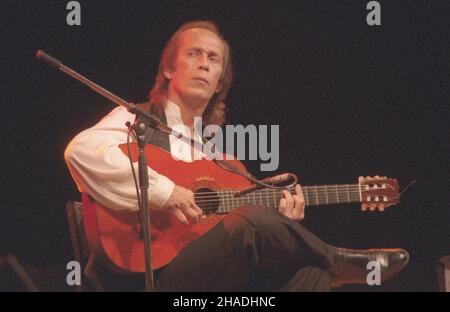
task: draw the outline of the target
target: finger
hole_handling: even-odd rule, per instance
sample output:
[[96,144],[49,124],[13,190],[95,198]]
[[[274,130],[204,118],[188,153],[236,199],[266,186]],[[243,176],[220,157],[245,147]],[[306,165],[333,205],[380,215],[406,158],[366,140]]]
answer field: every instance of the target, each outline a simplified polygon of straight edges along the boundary
[[190,216],[197,222],[199,221],[202,215],[202,210],[194,204],[190,206],[187,211],[192,213],[188,215]]
[[294,205],[293,211],[293,215],[295,220],[300,220],[303,210],[303,206],[301,198],[297,195],[293,195]]
[[294,207],[294,201],[292,196],[289,190],[283,190],[283,194],[286,199],[286,204],[287,202],[286,209],[292,216],[292,211]]
[[183,213],[187,216],[193,219],[197,222],[198,222],[200,216],[199,212],[190,206],[189,206],[185,204],[181,204],[180,207]]
[[198,206],[194,203],[192,203],[191,205],[191,209],[192,207],[199,215],[200,217],[203,213],[203,210]]
[[300,216],[300,197],[299,199],[298,195],[293,195],[294,205],[293,212],[293,216],[294,220],[298,220]]
[[195,210],[196,210],[199,215],[201,216],[203,213],[202,209],[196,205],[195,198],[195,197],[194,193],[190,190],[188,190],[189,194],[188,199],[189,203],[188,207],[190,207]]
[[296,194],[300,197],[302,201],[304,201],[304,197],[301,186],[299,185],[301,184],[297,184],[295,188]]
[[175,217],[182,223],[186,225],[190,224],[189,223],[186,217],[180,209],[176,208],[171,208],[170,210]]
[[281,198],[280,201],[279,207],[279,211],[285,214],[286,212],[286,200],[285,198]]
[[293,207],[293,200],[291,195],[287,190],[283,190],[282,192],[282,196],[285,197],[281,199],[280,202],[283,201],[283,205],[284,205],[282,212],[285,215],[289,218],[292,219],[293,217],[292,211]]
[[298,183],[295,188],[296,192],[296,195],[294,195],[294,201],[296,201],[295,205],[296,207],[295,209],[297,214],[296,217],[300,220],[304,219],[305,204],[305,200],[303,194],[301,186]]

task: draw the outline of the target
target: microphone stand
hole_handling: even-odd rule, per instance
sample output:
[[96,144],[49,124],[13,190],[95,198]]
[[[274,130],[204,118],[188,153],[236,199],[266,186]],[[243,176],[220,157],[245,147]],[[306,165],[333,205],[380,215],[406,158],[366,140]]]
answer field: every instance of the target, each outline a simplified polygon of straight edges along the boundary
[[[36,58],[41,59],[47,63],[86,85],[96,92],[102,95],[118,105],[126,107],[129,112],[139,116],[146,117],[142,121],[133,124],[132,126],[137,138],[139,153],[138,167],[140,192],[140,225],[143,232],[145,259],[145,291],[154,291],[154,285],[153,272],[151,264],[150,225],[150,215],[148,209],[148,174],[147,159],[145,153],[145,138],[148,126],[165,133],[177,135],[177,133],[162,123],[151,114],[141,109],[131,102],[127,102],[91,81],[85,77],[68,67],[64,65],[58,60],[52,57],[39,49],[36,54]],[[142,120],[138,117],[137,120]]]

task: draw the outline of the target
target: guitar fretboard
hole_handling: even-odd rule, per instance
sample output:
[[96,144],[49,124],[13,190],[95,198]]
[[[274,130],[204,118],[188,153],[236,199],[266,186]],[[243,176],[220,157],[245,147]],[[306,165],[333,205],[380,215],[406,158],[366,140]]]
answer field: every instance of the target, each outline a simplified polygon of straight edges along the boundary
[[[197,204],[207,213],[212,209],[218,213],[227,213],[240,206],[248,204],[262,205],[274,208],[278,208],[281,197],[281,190],[271,189],[264,189],[255,191],[243,196],[235,197],[235,190],[219,190],[214,192],[198,193],[195,196]],[[306,206],[333,204],[361,202],[360,188],[359,184],[338,184],[334,185],[302,186]],[[291,194],[295,194],[295,189],[290,189]]]

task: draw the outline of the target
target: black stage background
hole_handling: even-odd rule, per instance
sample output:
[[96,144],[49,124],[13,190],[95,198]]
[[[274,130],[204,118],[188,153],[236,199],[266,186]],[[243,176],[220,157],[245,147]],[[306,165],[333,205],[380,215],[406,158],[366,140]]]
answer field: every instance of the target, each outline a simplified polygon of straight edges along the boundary
[[[352,248],[387,247],[403,247],[411,253],[411,262],[400,275],[379,287],[346,287],[341,290],[380,291],[437,291],[435,265],[440,257],[450,253],[448,186],[449,55],[450,50],[449,29],[450,3],[446,1],[381,1],[382,25],[369,27],[366,23],[366,1],[96,1],[81,0],[82,25],[70,27],[66,23],[66,1],[2,1],[0,5],[1,22],[1,118],[2,149],[0,254],[13,253],[24,265],[42,290],[69,290],[65,285],[65,266],[72,256],[64,205],[67,200],[80,198],[63,160],[64,148],[74,135],[92,125],[115,106],[63,74],[35,60],[35,51],[41,49],[125,99],[136,102],[143,101],[154,80],[160,54],[165,43],[181,23],[195,19],[210,19],[217,22],[234,50],[235,80],[228,98],[228,124],[280,124],[280,172],[291,171],[297,173],[302,184],[354,183],[359,175],[384,175],[397,178],[403,187],[414,178],[418,181],[403,197],[400,204],[382,213],[362,213],[357,205],[312,207],[307,210],[305,225],[329,243]],[[0,289],[21,289],[10,276],[0,279]],[[261,177],[266,175],[257,172],[258,162],[245,162],[251,171]],[[0,275],[9,275],[5,268]]]

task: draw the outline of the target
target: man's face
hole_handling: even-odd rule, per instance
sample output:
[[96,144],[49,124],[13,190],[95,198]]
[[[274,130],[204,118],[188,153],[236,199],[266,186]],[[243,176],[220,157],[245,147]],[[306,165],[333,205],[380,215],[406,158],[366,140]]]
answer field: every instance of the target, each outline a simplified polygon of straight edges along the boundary
[[216,92],[220,91],[220,86],[219,81],[222,74],[222,70],[224,51],[224,46],[221,39],[215,34],[208,30],[200,28],[195,28],[184,31],[181,35],[179,50],[171,71],[166,69],[165,76],[170,80],[169,87],[169,99],[177,101],[202,104],[207,103]]

